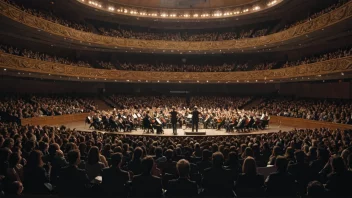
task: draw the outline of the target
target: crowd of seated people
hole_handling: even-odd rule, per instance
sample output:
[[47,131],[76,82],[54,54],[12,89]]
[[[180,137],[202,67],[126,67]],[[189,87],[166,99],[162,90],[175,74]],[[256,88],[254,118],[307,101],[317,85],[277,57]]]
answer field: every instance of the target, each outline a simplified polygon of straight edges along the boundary
[[[114,63],[106,61],[99,61],[98,64],[100,68],[107,69],[111,69],[137,71],[146,71],[169,72],[225,72],[240,71],[263,70],[267,70],[279,68],[284,68],[307,64],[345,57],[352,55],[352,47],[346,47],[348,48],[339,49],[335,51],[323,54],[304,58],[300,60],[294,61],[288,61],[283,64],[279,64],[276,62],[268,62],[259,64],[237,63],[225,63],[222,65],[207,65],[185,64],[170,64],[162,63],[158,64],[126,63]],[[25,49],[22,50],[14,47],[4,45],[0,45],[0,51],[6,53],[44,61],[47,61],[69,65],[83,67],[92,67],[89,63],[85,61],[78,61],[74,62],[65,58],[54,56]]]
[[260,29],[257,30],[253,29],[246,31],[243,30],[239,32],[235,31],[221,32],[197,33],[177,32],[178,33],[164,32],[159,33],[157,32],[150,32],[144,31],[139,32],[125,29],[121,28],[112,29],[102,28],[98,28],[98,29],[102,35],[123,38],[137,39],[150,40],[158,40],[181,41],[212,41],[231,40],[248,38],[252,38],[267,35],[268,31],[268,28]]
[[73,22],[69,21],[55,15],[54,13],[45,11],[40,11],[36,9],[24,7],[22,4],[17,4],[19,3],[15,1],[17,0],[2,0],[22,10],[27,13],[35,16],[41,18],[45,19],[54,23],[56,23],[79,30],[87,32],[91,32],[91,31],[86,25]]
[[337,123],[348,124],[352,124],[352,104],[350,101],[340,100],[301,99],[287,98],[270,98],[265,100],[259,105],[258,109],[264,110],[270,114],[280,116],[300,118],[312,120],[331,122]]
[[303,59],[295,61],[286,62],[283,66],[283,68],[284,68],[301,65],[314,63],[316,62],[320,62],[328,60],[340,58],[350,56],[352,55],[352,47],[351,47],[344,49],[340,49],[336,51],[323,54],[322,55],[307,57]]
[[352,169],[351,131],[332,130],[324,128],[318,129],[303,129],[272,133],[234,136],[182,137],[129,136],[123,135],[93,132],[85,132],[68,129],[64,127],[16,126],[18,125],[0,123],[0,173],[1,191],[7,195],[22,195],[55,194],[72,197],[92,196],[155,197],[193,197],[197,196],[220,197],[246,197],[250,196],[261,197],[299,197],[305,195],[312,197],[349,197],[352,185]]
[[20,56],[25,56],[23,57],[35,59],[43,61],[48,61],[61,64],[77,66],[82,67],[90,67],[92,66],[88,63],[83,61],[76,61],[78,62],[71,61],[66,58],[59,57],[53,56],[47,54],[36,52],[34,52],[30,50],[24,49],[22,50],[11,46],[1,45],[0,46],[0,51],[2,52]]
[[[264,36],[270,33],[269,28],[255,29],[256,28],[246,31],[213,32],[205,33],[183,33],[179,32],[175,33],[170,33],[165,32],[157,33],[159,32],[140,31],[140,32],[122,28],[108,28],[98,27],[97,30],[100,34],[108,36],[124,38],[139,39],[147,40],[190,41],[213,41],[230,40],[248,38],[252,38],[257,37]],[[59,17],[53,15],[52,13],[42,12],[34,9],[26,8],[21,5],[17,4],[18,2],[11,0],[2,0],[8,2],[30,14],[40,17],[53,22],[79,30],[88,32],[92,32],[87,25],[77,23],[68,21]],[[285,26],[284,30],[285,29],[304,23],[318,17],[339,7],[349,0],[339,0],[338,2],[318,12],[313,14],[305,20],[301,20],[297,22],[290,25]]]
[[78,113],[89,112],[93,110],[96,110],[94,101],[89,98],[85,97],[54,96],[21,96],[5,95],[0,98],[0,111],[5,112],[12,116],[20,118],[25,118],[45,116],[52,116]]
[[288,24],[284,26],[283,30],[289,29],[289,28],[302,24],[306,22],[308,22],[325,14],[330,12],[338,8],[346,3],[350,1],[351,0],[337,0],[334,4],[328,7],[323,9],[323,10],[316,12],[312,14],[307,18],[303,20],[298,21],[291,24]]

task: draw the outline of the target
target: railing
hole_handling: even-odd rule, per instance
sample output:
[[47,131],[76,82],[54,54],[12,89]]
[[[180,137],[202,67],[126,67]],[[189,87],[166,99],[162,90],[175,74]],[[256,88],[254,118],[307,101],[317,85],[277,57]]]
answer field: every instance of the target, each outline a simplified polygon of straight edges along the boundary
[[352,15],[352,0],[339,8],[314,19],[310,21],[293,27],[283,31],[265,36],[254,38],[249,38],[236,40],[220,41],[211,41],[197,42],[179,41],[144,40],[120,38],[114,37],[104,36],[77,30],[39,18],[24,12],[15,7],[0,0],[0,14],[1,14],[13,20],[36,29],[42,30],[51,34],[75,40],[81,41],[87,44],[92,44],[108,46],[114,48],[126,48],[154,50],[177,50],[181,52],[197,51],[228,50],[237,50],[249,48],[254,48],[267,45],[272,45],[278,43],[285,42],[298,37],[303,36],[318,30],[322,29],[350,18]]
[[286,68],[269,70],[232,72],[159,72],[139,71],[113,70],[86,68],[32,59],[0,52],[0,68],[16,70],[24,72],[44,74],[79,78],[82,81],[90,79],[105,81],[124,81],[133,82],[142,81],[168,83],[183,82],[196,83],[199,81],[203,83],[207,81],[210,83],[224,82],[234,83],[239,82],[243,83],[268,82],[273,82],[283,80],[288,80],[292,78],[304,77],[306,79],[323,75],[352,71],[352,56],[309,64]]

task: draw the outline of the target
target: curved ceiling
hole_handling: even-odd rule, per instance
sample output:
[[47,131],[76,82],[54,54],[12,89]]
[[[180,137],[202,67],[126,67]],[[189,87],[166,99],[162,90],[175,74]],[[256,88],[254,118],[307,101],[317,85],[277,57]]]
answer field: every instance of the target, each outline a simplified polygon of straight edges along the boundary
[[188,8],[195,9],[200,8],[198,9],[216,8],[231,7],[240,6],[253,3],[260,2],[260,0],[109,0],[109,2],[114,3],[123,4],[131,6],[145,7],[154,8],[169,8],[176,9],[180,8],[184,9]]

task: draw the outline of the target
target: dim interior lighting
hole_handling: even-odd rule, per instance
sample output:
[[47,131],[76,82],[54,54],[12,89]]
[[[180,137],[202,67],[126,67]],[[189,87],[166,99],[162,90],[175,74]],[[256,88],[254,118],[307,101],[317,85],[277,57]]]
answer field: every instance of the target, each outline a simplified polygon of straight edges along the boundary
[[8,70],[6,69],[5,67],[4,71]]
[[107,10],[114,11],[115,9],[115,8],[111,6],[107,8],[109,9]]
[[343,76],[344,74],[342,71],[341,75]]

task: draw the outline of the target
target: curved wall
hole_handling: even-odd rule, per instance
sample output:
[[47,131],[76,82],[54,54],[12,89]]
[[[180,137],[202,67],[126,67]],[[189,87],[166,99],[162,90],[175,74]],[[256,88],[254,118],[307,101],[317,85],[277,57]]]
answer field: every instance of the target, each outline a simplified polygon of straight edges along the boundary
[[350,18],[352,15],[352,1],[349,2],[337,9],[310,21],[277,33],[260,37],[235,40],[223,41],[188,42],[184,41],[179,42],[175,41],[148,40],[128,39],[104,36],[80,31],[45,20],[26,13],[0,0],[0,14],[1,14],[18,22],[36,29],[40,29],[55,35],[88,43],[107,46],[115,48],[125,48],[157,50],[167,50],[190,51],[233,50],[252,48],[267,45],[273,45],[296,38],[321,29]]
[[98,79],[104,82],[105,80],[116,81],[126,81],[130,82],[147,81],[161,82],[164,83],[169,82],[178,83],[182,82],[197,83],[197,81],[215,83],[220,82],[224,83],[229,82],[252,82],[254,83],[258,81],[272,82],[280,80],[289,80],[290,78],[305,77],[352,71],[352,56],[320,62],[292,67],[279,69],[241,72],[155,72],[139,71],[113,70],[86,68],[61,64],[50,62],[27,58],[0,52],[0,68],[4,68],[28,72],[38,73],[51,75],[66,76],[93,79]]

